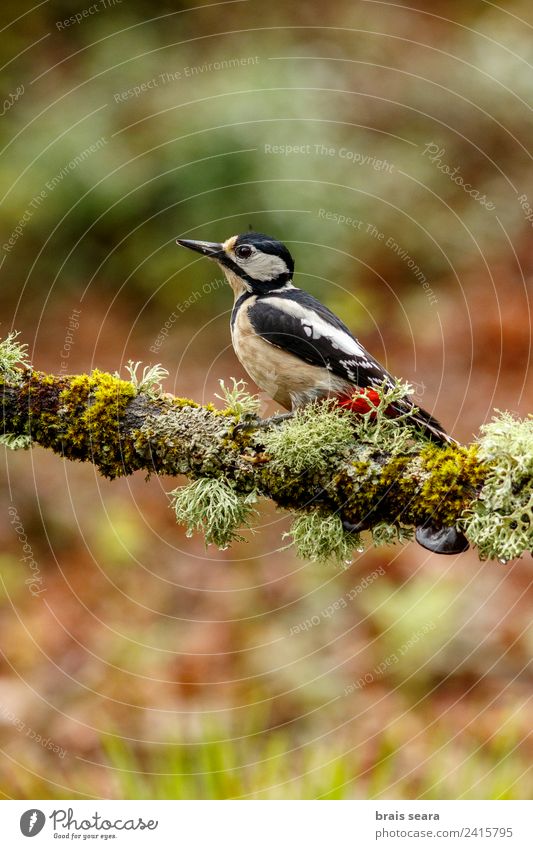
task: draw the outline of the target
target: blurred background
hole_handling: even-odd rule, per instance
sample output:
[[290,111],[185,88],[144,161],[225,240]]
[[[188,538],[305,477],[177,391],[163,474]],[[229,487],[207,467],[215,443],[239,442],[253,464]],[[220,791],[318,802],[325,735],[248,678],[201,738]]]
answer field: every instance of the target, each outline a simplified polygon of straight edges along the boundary
[[[27,3],[5,0],[2,7],[0,331],[20,330],[37,368],[64,373],[123,369],[129,359],[162,364],[171,372],[165,389],[201,401],[214,400],[219,378],[245,377],[229,346],[230,295],[215,267],[176,247],[176,236],[219,240],[252,227],[286,241],[296,259],[296,282],[328,303],[392,372],[412,382],[418,400],[462,440],[471,440],[497,407],[525,415],[531,410],[529,297],[533,264],[533,38],[533,13],[527,0],[502,3],[335,1],[327,4],[240,0],[198,6],[134,0]],[[88,466],[70,464],[38,448],[4,456],[0,492],[0,791],[6,798],[530,798],[531,786],[531,558],[510,564],[480,563],[474,551],[456,558],[435,557],[415,545],[358,552],[344,570],[302,562],[282,545],[291,518],[263,504],[256,534],[220,553],[175,525],[166,494],[177,482],[143,475],[109,483]]]

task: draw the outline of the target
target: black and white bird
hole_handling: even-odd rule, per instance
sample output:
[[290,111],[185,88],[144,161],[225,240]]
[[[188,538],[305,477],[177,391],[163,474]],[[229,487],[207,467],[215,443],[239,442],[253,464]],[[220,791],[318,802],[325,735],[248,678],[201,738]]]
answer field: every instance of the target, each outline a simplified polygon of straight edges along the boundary
[[[357,413],[367,412],[379,403],[378,389],[384,385],[394,386],[395,380],[365,349],[338,317],[315,298],[293,285],[294,261],[286,246],[272,237],[257,232],[249,232],[229,238],[224,243],[179,239],[177,243],[218,262],[234,292],[235,301],[231,317],[232,343],[238,359],[256,384],[285,409],[292,410],[319,399],[334,398],[339,405]],[[417,529],[416,540],[427,549],[441,553],[454,554],[468,549],[466,538],[454,528],[436,528],[428,525]],[[438,443],[455,443],[438,421],[422,409],[416,408],[407,396],[389,406],[387,413],[392,417],[407,413],[411,422]]]

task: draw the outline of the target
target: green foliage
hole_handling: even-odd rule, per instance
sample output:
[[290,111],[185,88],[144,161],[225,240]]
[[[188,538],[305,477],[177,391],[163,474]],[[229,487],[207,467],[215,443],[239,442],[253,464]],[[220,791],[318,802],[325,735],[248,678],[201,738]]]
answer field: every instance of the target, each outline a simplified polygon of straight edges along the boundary
[[[449,90],[460,92],[459,98],[433,97],[426,81],[433,71],[431,54],[419,47],[416,56],[420,79],[411,73],[415,44],[398,45],[394,83],[400,101],[411,105],[400,114],[376,98],[367,98],[365,126],[360,126],[354,99],[342,93],[351,88],[351,63],[310,58],[323,55],[320,29],[255,30],[252,12],[246,25],[250,32],[230,41],[227,47],[261,59],[244,67],[194,75],[164,84],[158,76],[169,67],[161,53],[161,34],[156,27],[141,29],[138,5],[114,5],[112,14],[58,34],[53,17],[40,23],[44,33],[53,30],[64,51],[75,36],[79,48],[70,62],[77,79],[90,80],[91,104],[109,103],[110,96],[155,77],[157,85],[127,103],[115,103],[86,119],[85,98],[68,96],[71,78],[47,41],[40,45],[42,67],[48,67],[49,90],[39,91],[28,85],[23,99],[3,116],[6,137],[18,139],[3,155],[3,183],[11,188],[5,199],[5,220],[17,222],[32,196],[101,136],[107,142],[61,179],[28,224],[23,237],[39,245],[65,210],[70,210],[67,223],[54,234],[55,251],[43,252],[38,270],[57,272],[55,257],[70,250],[73,233],[85,235],[61,278],[63,284],[84,276],[93,262],[103,260],[102,280],[114,280],[127,268],[143,267],[143,274],[132,275],[131,287],[150,287],[176,271],[174,251],[154,250],[164,234],[180,233],[195,221],[226,222],[230,206],[234,217],[225,233],[221,223],[211,225],[221,236],[245,230],[250,220],[261,229],[308,241],[306,267],[311,269],[319,254],[325,279],[349,280],[355,255],[372,268],[374,256],[394,262],[394,280],[421,299],[416,275],[384,243],[369,235],[365,226],[358,229],[317,214],[324,202],[330,210],[353,216],[354,188],[357,193],[357,214],[363,222],[377,222],[382,233],[391,234],[429,277],[442,278],[451,265],[473,262],[476,242],[463,235],[452,214],[457,209],[468,233],[475,232],[485,252],[495,241],[486,212],[422,154],[426,143],[433,138],[433,123],[423,124],[429,98],[438,99],[440,140],[450,167],[469,161],[476,176],[475,187],[493,199],[512,241],[520,231],[521,219],[505,192],[506,182],[494,180],[492,155],[504,150],[511,122],[520,138],[529,131],[528,112],[519,106],[530,96],[521,69],[522,32],[508,30],[514,48],[500,52],[496,64],[502,95],[494,97],[494,53],[480,50],[476,27],[457,33],[452,54],[479,64],[479,74],[463,74],[463,61],[452,62],[446,71]],[[387,49],[362,36],[357,45],[363,89],[372,91],[384,84],[375,60],[387,62]],[[484,155],[449,127],[470,125],[473,102],[490,111],[497,119],[478,130],[490,155]],[[165,17],[169,39],[181,42],[175,58],[181,69],[200,63],[196,43],[182,40],[183,15]],[[264,144],[294,142],[295,135],[310,148],[306,155],[264,155]],[[284,55],[308,55],[292,66],[298,99],[287,82],[287,62],[264,59],[279,54],[281,37]],[[526,186],[531,180],[529,159],[518,156],[508,163],[513,181],[519,176]],[[483,14],[483,30],[489,40],[500,38],[501,13]],[[219,38],[203,40],[201,64],[221,59]],[[430,220],[442,235],[443,251],[437,250],[425,230],[412,222]],[[379,7],[365,9],[365,26],[374,31],[379,25]],[[370,163],[355,165],[339,154],[343,148],[369,157]],[[262,120],[249,120],[267,78]],[[270,10],[274,24],[293,13],[278,2]],[[406,192],[402,169],[428,189]],[[17,271],[24,268],[24,251],[19,244],[11,257]],[[136,127],[124,133],[124,115],[134,107]],[[23,132],[32,116],[39,113],[40,133]],[[286,212],[280,197],[290,200],[291,208],[311,210],[307,216]],[[353,314],[357,309],[350,295],[335,295]],[[385,315],[391,303],[374,298],[374,304]],[[102,240],[116,234],[109,257]],[[347,34],[338,33],[341,45],[350,56]],[[330,145],[337,155],[325,156],[315,150]],[[124,16],[124,26],[116,37],[116,14]],[[155,298],[171,297],[168,287],[161,287]],[[209,15],[195,32],[209,32]],[[316,178],[326,187],[317,199]],[[335,252],[312,247],[318,244],[335,246]],[[398,216],[396,207],[399,197],[406,215]],[[216,191],[222,180],[234,189]],[[176,108],[180,108],[179,135],[176,131]],[[195,268],[187,275],[206,280]],[[349,20],[353,4],[345,4],[345,14]],[[119,240],[135,227],[135,237]],[[516,98],[505,98],[505,91],[516,91]],[[33,163],[24,174],[19,163]],[[57,98],[61,105],[59,113],[51,105]],[[384,190],[391,205],[380,202]],[[323,120],[309,121],[310,114],[322,116]],[[94,39],[93,24],[103,37]],[[434,196],[446,199],[441,209]],[[95,222],[94,210],[105,213]],[[8,43],[4,60],[12,58]],[[377,161],[393,165],[382,170]],[[368,126],[383,130],[369,134]],[[193,111],[182,107],[194,101]]]
[[309,513],[297,516],[289,532],[285,535],[291,538],[299,556],[312,562],[331,562],[341,565],[346,565],[351,562],[354,550],[362,551],[362,542],[359,534],[347,533],[344,529],[339,515],[322,515],[317,511]]
[[107,735],[102,741],[105,759],[115,773],[120,797],[132,799],[152,798],[163,799],[226,799],[249,798],[336,799],[349,798],[353,791],[354,773],[359,765],[358,760],[326,745],[296,745],[287,732],[278,732],[250,738],[224,739],[223,734],[205,733],[196,743],[167,745],[157,754],[149,753],[147,772],[145,752],[131,746],[120,737]]
[[478,500],[474,502],[464,522],[465,532],[471,542],[478,546],[480,558],[496,558],[505,562],[533,549],[533,416],[520,421],[510,413],[500,413],[490,423],[481,427],[482,435],[479,440],[479,457],[486,463],[488,470],[483,488]]
[[232,541],[243,539],[236,531],[238,527],[247,526],[254,511],[252,505],[256,500],[255,492],[243,497],[222,479],[202,478],[182,487],[178,488],[169,493],[177,521],[187,527],[187,535],[191,536],[194,531],[203,531],[207,544],[212,543],[225,549]]

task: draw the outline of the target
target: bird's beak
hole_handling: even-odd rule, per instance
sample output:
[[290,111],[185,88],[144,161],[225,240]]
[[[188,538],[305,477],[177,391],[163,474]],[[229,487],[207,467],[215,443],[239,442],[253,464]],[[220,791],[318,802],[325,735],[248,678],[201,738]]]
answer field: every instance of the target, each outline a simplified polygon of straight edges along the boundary
[[183,239],[177,239],[176,242],[180,245],[202,254],[210,258],[215,259],[219,258],[224,255],[223,245],[221,243]]

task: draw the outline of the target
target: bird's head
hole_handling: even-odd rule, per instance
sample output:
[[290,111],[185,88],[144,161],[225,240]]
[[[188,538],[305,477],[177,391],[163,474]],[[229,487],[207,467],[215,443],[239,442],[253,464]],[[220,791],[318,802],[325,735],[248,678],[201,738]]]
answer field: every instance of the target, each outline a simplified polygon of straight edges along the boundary
[[178,239],[177,243],[202,254],[218,263],[222,268],[236,295],[246,291],[256,294],[263,294],[278,289],[291,281],[294,271],[294,260],[285,245],[269,236],[254,232],[247,233],[231,237],[223,243]]

